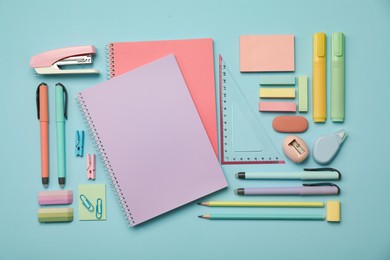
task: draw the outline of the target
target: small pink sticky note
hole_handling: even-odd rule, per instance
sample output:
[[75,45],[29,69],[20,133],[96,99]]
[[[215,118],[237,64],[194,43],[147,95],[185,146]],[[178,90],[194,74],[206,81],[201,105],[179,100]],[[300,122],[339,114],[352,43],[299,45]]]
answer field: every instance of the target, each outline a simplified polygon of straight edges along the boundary
[[259,105],[259,111],[264,112],[296,112],[296,104],[293,102],[260,102]]
[[240,36],[240,72],[256,72],[289,71],[295,71],[294,54],[294,35],[249,35],[245,36]]

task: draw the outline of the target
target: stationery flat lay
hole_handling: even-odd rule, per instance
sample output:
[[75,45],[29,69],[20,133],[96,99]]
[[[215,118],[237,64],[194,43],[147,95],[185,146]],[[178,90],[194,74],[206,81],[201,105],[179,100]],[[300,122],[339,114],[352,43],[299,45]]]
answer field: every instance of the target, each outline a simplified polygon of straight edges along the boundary
[[[291,72],[287,74],[260,75],[259,87],[259,113],[253,103],[246,98],[228,65],[220,54],[218,62],[219,74],[220,151],[218,151],[217,135],[216,90],[214,80],[213,40],[209,38],[201,39],[108,43],[107,48],[108,80],[77,93],[75,97],[85,122],[80,128],[87,128],[99,159],[103,164],[129,225],[134,226],[215,192],[228,186],[220,164],[236,164],[242,167],[246,164],[274,164],[301,163],[311,156],[320,165],[328,165],[338,153],[347,135],[346,130],[340,130],[332,134],[318,137],[312,148],[298,134],[311,130],[305,114],[308,110],[308,76],[291,74],[295,69],[294,35],[245,35],[240,37],[240,69],[241,73],[270,71]],[[33,56],[29,65],[39,74],[86,74],[99,72],[89,69],[83,70],[65,69],[66,65],[90,63],[96,47],[89,45],[62,48],[49,51]],[[313,38],[313,79],[312,98],[314,122],[326,122],[326,33],[314,33]],[[331,121],[340,122],[344,121],[344,33],[333,33],[332,40]],[[61,189],[66,185],[66,174],[65,123],[68,118],[68,96],[66,87],[58,82],[55,86],[58,179]],[[234,190],[237,195],[323,195],[338,195],[342,189],[335,184],[322,182],[293,187],[245,187]],[[106,204],[104,184],[79,185],[79,220],[106,220]],[[237,179],[249,180],[280,179],[322,180],[340,180],[341,175],[339,171],[330,167],[305,169],[301,172],[238,172]],[[48,85],[41,82],[36,92],[38,114],[41,132],[42,182],[45,188],[49,186],[48,159]],[[340,222],[340,202],[336,201],[338,208],[330,205],[326,216],[278,214],[264,215],[229,214],[223,215],[208,214],[199,216],[207,219],[309,220],[328,219],[328,215],[338,215],[330,221]],[[224,207],[324,207],[324,202],[242,201],[197,203],[201,205]],[[296,96],[298,99],[298,115],[279,115],[274,118],[272,127],[277,133],[294,134],[285,136],[283,143],[278,145],[267,135],[261,117],[262,112],[297,112]],[[73,208],[45,208],[39,209],[38,218],[39,222],[68,222],[73,220]],[[72,191],[65,193],[60,190],[39,194],[40,205],[63,204],[72,204]],[[94,152],[86,155],[86,179],[92,181],[96,180],[96,158]],[[75,135],[75,157],[84,157],[85,136],[84,130],[76,130]],[[151,149],[164,152],[149,162]],[[175,165],[165,164],[172,160],[178,161]],[[287,160],[279,153],[281,149]]]
[[289,1],[283,0],[243,1],[142,1],[128,0],[106,1],[21,1],[0,0],[1,64],[2,78],[0,144],[1,171],[0,260],[47,259],[87,259],[194,260],[203,259],[228,260],[247,259],[298,260],[390,259],[390,234],[388,197],[390,178],[387,162],[390,130],[388,73],[390,69],[388,46],[390,39],[390,0],[364,1]]

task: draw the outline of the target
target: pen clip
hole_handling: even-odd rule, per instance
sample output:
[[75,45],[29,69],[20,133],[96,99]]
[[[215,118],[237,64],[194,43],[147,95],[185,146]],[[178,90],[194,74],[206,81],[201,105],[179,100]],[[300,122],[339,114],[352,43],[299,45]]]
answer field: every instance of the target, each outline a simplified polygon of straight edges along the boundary
[[325,168],[304,168],[304,171],[335,171],[339,173],[340,173],[338,170],[334,168],[327,167]]
[[333,186],[339,188],[336,184],[324,182],[325,183],[306,183],[302,185],[305,186],[309,186],[307,187],[314,186]]
[[36,91],[36,99],[37,113],[37,117],[39,121],[40,118],[40,86],[42,85],[46,85],[47,87],[47,84],[43,82],[39,84]]
[[332,55],[336,57],[342,57],[344,54],[344,37],[343,33],[338,32],[332,34]]
[[325,57],[326,55],[326,37],[325,33],[316,33],[314,36],[314,42],[315,46],[314,49],[314,54],[318,57]]
[[340,194],[340,189],[338,185],[331,183],[314,183],[310,184],[303,184],[304,187],[317,187],[321,186],[334,187],[337,189],[337,194]]
[[66,120],[67,118],[67,108],[68,98],[67,91],[64,85],[63,87],[63,84],[59,83],[58,83],[54,86],[59,86],[63,88],[64,96],[64,116]]
[[328,168],[304,168],[304,171],[330,171],[337,172],[339,176],[339,179],[341,179],[341,172],[334,168],[326,167]]

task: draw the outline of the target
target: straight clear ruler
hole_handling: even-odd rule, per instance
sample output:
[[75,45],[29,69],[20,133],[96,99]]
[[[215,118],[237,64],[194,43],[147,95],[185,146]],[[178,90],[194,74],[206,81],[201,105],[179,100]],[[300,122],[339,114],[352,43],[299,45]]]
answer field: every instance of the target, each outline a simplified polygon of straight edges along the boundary
[[282,164],[286,162],[280,157],[271,140],[268,136],[262,125],[258,114],[251,108],[240,87],[236,82],[221,55],[219,57],[219,76],[220,98],[220,127],[221,149],[221,164]]

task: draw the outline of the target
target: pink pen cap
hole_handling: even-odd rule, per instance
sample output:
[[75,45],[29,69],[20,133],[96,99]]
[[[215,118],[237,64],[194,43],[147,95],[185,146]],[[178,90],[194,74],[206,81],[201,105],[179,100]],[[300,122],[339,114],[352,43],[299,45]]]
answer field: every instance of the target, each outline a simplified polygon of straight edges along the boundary
[[73,200],[73,192],[70,190],[59,190],[55,191],[43,191],[38,193],[38,201],[39,205],[59,205],[72,204]]

